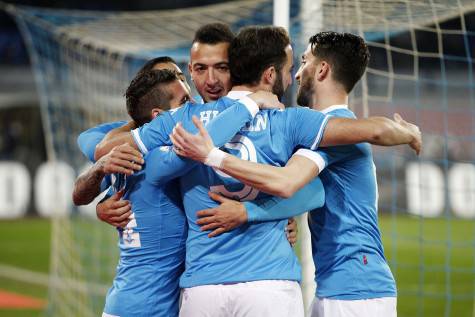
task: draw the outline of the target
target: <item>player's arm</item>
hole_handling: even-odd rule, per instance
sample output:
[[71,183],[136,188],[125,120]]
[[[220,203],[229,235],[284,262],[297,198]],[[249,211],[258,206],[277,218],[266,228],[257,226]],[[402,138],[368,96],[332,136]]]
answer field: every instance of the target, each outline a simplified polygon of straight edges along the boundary
[[198,134],[194,135],[188,132],[182,127],[177,127],[172,136],[172,140],[175,146],[175,150],[178,154],[192,159],[221,170],[244,183],[262,191],[272,195],[286,198],[290,197],[298,190],[318,175],[319,171],[318,165],[310,159],[300,156],[292,157],[287,163],[285,167],[278,167],[246,161],[225,153],[216,148],[201,122],[195,120],[195,124],[199,130]]
[[[72,198],[75,205],[83,205],[88,204],[105,189],[104,180],[104,176],[113,173],[123,173],[129,175],[136,171],[140,170],[143,160],[140,153],[132,148],[128,145],[124,144],[116,147],[109,153],[93,164],[93,166],[80,175],[75,181]],[[78,146],[83,153],[89,160],[94,162],[94,150],[96,146],[102,139],[107,132],[115,128],[123,126],[125,122],[116,122],[114,123],[103,124],[85,131],[78,138]]]
[[[209,130],[209,135],[213,142],[219,146],[223,145],[231,139],[244,125],[253,120],[259,109],[280,108],[284,107],[278,100],[276,96],[268,92],[259,91],[237,101],[212,120],[211,120],[207,126]],[[153,168],[148,169],[146,175],[148,181],[155,184],[159,184],[184,175],[198,163],[180,156],[179,156],[167,146],[163,146],[158,149],[154,149],[150,154],[149,164],[153,164]],[[192,116],[192,120],[195,125],[200,122],[196,116]],[[180,123],[172,130],[183,129]],[[186,123],[193,128],[191,121]]]
[[116,128],[109,131],[95,147],[94,159],[98,160],[105,155],[107,155],[114,147],[119,146],[124,144],[128,144],[138,150],[138,148],[130,132],[132,130],[136,128],[135,122],[132,120],[126,124]]
[[394,114],[394,120],[384,117],[371,117],[363,119],[332,118],[328,123],[326,127],[321,141],[319,146],[325,146],[354,144],[363,142],[367,142],[375,145],[388,146],[407,144],[419,155],[422,144],[421,133],[419,129],[416,125],[407,122],[398,114]]
[[105,176],[110,174],[119,173],[127,175],[132,175],[136,171],[141,170],[144,161],[140,152],[137,151],[128,144],[124,144],[115,147],[106,155],[100,158],[94,165],[79,176],[76,180],[74,185],[72,197],[75,205],[83,205],[88,204],[94,200],[104,189],[102,185]]
[[225,156],[219,168],[222,171],[246,184],[269,194],[285,198],[289,198],[318,175],[320,171],[319,167],[314,161],[303,156],[293,156],[284,167],[279,167],[242,160],[232,155],[225,155]]
[[234,229],[247,222],[251,222],[270,221],[286,219],[299,215],[309,210],[316,209],[324,205],[325,196],[322,183],[317,177],[315,179],[298,191],[291,198],[285,199],[275,196],[250,202],[241,203],[212,192],[209,193],[210,197],[220,203],[218,207],[202,210],[197,212],[198,219],[197,224],[201,226],[202,231],[212,230],[207,236],[212,237]]
[[[190,112],[195,113],[199,111],[199,106],[188,103],[178,109],[166,112],[158,116],[148,123],[138,128],[124,127],[109,132],[101,143],[96,146],[95,153],[95,159],[97,160],[108,153],[114,147],[121,144],[127,143],[145,154],[157,147],[171,145],[169,139],[169,135],[177,122],[181,122],[187,118]],[[224,111],[216,118],[217,122],[210,126],[210,132],[216,144],[223,144],[229,141],[234,134],[241,129],[243,125],[251,120],[260,109],[269,108],[284,108],[275,95],[267,92],[257,92],[241,99],[232,106]],[[215,129],[211,128],[216,125]]]
[[[196,123],[200,132],[196,135],[192,135],[179,126],[175,131],[173,140],[178,154],[188,157],[219,169],[247,184],[267,193],[283,197],[289,197],[318,174],[324,168],[324,162],[320,155],[314,155],[309,151],[302,155],[294,156],[285,167],[276,167],[245,161],[225,153],[214,147],[207,134],[206,130],[198,121]],[[322,134],[326,134],[326,130],[332,122],[342,122],[347,126],[362,126],[358,120],[322,117],[320,113],[310,110],[298,111],[294,110],[292,114],[289,127],[286,127],[290,134],[297,137],[290,137],[292,144],[304,146],[309,148],[316,149],[322,140]],[[411,138],[404,139],[407,143],[416,140],[415,148],[420,150],[420,133],[417,127],[408,123],[396,115],[397,124],[403,128],[389,128],[383,133],[378,135],[386,142],[402,141],[394,130],[407,130],[403,133],[412,134]],[[356,133],[356,137],[351,136],[352,132],[348,130],[344,130],[333,124],[331,129],[341,130],[332,133],[340,135],[333,138],[334,142],[344,143],[369,138],[370,134]],[[364,124],[360,131],[370,130],[381,123]],[[311,125],[314,120],[316,122],[315,126]]]

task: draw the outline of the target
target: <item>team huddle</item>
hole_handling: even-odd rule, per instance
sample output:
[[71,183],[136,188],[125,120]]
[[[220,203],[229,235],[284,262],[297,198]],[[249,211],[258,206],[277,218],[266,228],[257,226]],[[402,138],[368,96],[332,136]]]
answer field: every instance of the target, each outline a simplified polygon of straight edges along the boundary
[[[377,219],[377,182],[370,144],[389,146],[407,144],[418,154],[422,146],[419,128],[395,114],[394,120],[383,117],[356,118],[348,107],[348,95],[364,73],[369,61],[369,51],[363,39],[349,33],[321,32],[311,37],[295,77],[298,83],[297,106],[285,108],[281,101],[286,90],[292,83],[293,51],[288,33],[283,28],[271,26],[245,26],[235,35],[226,24],[212,23],[197,29],[190,52],[189,73],[199,96],[192,97],[190,87],[177,64],[170,57],[158,57],[145,64],[130,83],[125,95],[130,121],[106,123],[83,132],[78,139],[79,148],[94,165],[76,179],[73,197],[75,204],[88,204],[105,189],[109,192],[96,208],[98,217],[118,229],[120,257],[113,283],[106,297],[103,316],[305,316],[342,316],[387,317],[396,316],[396,285],[384,255]],[[310,307],[304,308],[300,286],[301,268],[293,248],[297,231],[294,217],[307,211],[311,236],[317,291]]]

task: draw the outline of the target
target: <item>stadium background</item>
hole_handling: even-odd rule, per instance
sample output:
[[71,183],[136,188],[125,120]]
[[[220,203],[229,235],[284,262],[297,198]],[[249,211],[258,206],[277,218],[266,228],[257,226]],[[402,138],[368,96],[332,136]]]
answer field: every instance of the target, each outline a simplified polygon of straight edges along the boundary
[[[145,59],[158,55],[172,55],[185,64],[193,31],[201,24],[218,20],[228,22],[236,29],[243,25],[272,23],[273,2],[267,1],[191,1],[161,1],[152,5],[144,1],[118,3],[114,1],[16,1],[17,5],[33,5],[37,7],[3,7],[10,13],[2,13],[0,33],[0,60],[2,71],[0,90],[0,219],[0,312],[2,316],[72,315],[80,316],[95,315],[101,310],[104,292],[113,275],[116,257],[114,230],[90,217],[93,210],[71,208],[69,199],[71,180],[86,164],[74,147],[77,132],[99,122],[124,116],[122,94],[129,79]],[[369,42],[372,58],[367,74],[351,98],[351,104],[359,115],[389,115],[397,111],[420,126],[424,134],[424,152],[419,159],[403,147],[388,149],[374,148],[380,189],[380,222],[387,256],[398,285],[398,316],[475,316],[475,98],[474,94],[475,18],[473,1],[321,1],[320,6],[314,1],[290,1],[290,30],[295,46],[296,64],[309,35],[320,29],[358,32]],[[12,293],[33,297],[16,307]],[[293,105],[293,92],[285,97]]]

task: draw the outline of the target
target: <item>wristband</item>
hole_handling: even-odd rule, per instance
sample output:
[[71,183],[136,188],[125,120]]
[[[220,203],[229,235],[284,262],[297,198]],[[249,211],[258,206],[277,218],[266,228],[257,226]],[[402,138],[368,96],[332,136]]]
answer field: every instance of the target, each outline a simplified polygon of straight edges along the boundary
[[205,165],[216,168],[220,169],[222,166],[223,162],[227,155],[227,153],[215,147],[209,152],[209,153],[204,162]]

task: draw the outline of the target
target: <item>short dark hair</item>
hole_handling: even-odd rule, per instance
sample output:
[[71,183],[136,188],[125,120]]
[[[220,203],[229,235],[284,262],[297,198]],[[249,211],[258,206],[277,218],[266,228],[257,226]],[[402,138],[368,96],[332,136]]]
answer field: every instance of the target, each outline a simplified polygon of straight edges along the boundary
[[154,70],[138,73],[134,79],[131,82],[125,93],[127,110],[129,114],[138,126],[145,124],[151,120],[150,111],[154,108],[158,107],[163,110],[170,110],[170,101],[173,97],[164,86],[167,84],[179,79],[176,74],[177,73],[167,69],[162,70]]
[[350,93],[365,71],[369,61],[370,55],[367,45],[362,37],[349,33],[341,33],[330,31],[326,32],[321,32],[316,34],[309,39],[312,53],[315,57],[325,60],[331,65],[332,69],[333,79],[342,84],[347,93]]
[[212,45],[220,43],[231,43],[235,36],[231,29],[230,29],[229,25],[222,23],[210,23],[200,27],[195,33],[195,38],[194,36],[193,43],[199,42],[198,43],[208,44]]
[[285,49],[290,43],[290,39],[286,30],[282,27],[268,26],[252,26],[241,29],[231,44],[229,50],[229,63],[232,85],[254,85],[258,84],[265,69],[271,66],[275,67],[277,71],[281,70],[287,59]]
[[138,73],[143,73],[149,71],[150,71],[156,66],[154,65],[165,63],[171,63],[176,64],[176,61],[172,58],[168,56],[161,56],[149,60],[139,69]]

